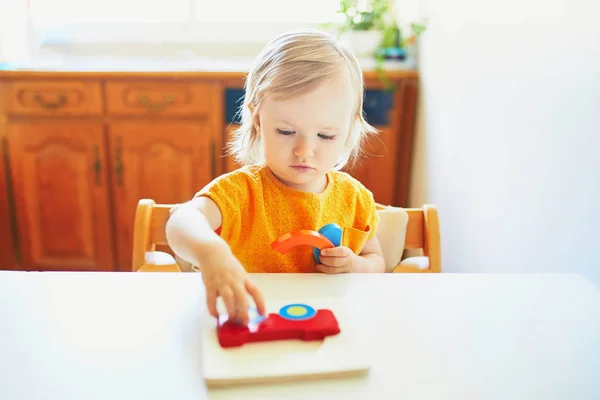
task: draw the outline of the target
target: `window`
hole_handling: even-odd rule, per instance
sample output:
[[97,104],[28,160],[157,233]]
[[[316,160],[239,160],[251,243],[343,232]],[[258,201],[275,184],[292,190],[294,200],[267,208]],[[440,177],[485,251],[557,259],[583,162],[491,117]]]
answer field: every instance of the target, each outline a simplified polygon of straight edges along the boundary
[[70,24],[105,24],[108,28],[109,24],[150,24],[154,23],[167,24],[234,23],[278,24],[287,23],[316,24],[334,21],[340,0],[165,0],[153,2],[146,0],[29,0],[32,21],[35,27],[58,27]]
[[184,23],[189,21],[190,9],[189,0],[175,0],[156,2],[140,0],[108,0],[104,1],[98,0],[93,1],[71,0],[29,0],[31,16],[34,26],[49,27],[59,27],[66,24],[121,23]]
[[[301,28],[320,28],[322,23],[335,22],[340,0],[158,0],[154,2],[146,0],[19,0],[29,2],[31,21],[39,47],[78,44],[107,44],[119,50],[133,43],[145,43],[165,45],[172,43],[192,43],[195,47],[207,45],[214,49],[214,43],[236,46],[233,52],[223,45],[219,51],[233,54],[243,48],[239,44],[249,44],[247,52],[255,53],[254,46],[261,46],[277,34],[287,30]],[[67,46],[61,46],[61,51],[67,51]]]
[[314,24],[330,22],[334,21],[340,0],[241,0],[217,1],[191,0],[196,2],[196,21],[246,22],[267,23],[307,23]]

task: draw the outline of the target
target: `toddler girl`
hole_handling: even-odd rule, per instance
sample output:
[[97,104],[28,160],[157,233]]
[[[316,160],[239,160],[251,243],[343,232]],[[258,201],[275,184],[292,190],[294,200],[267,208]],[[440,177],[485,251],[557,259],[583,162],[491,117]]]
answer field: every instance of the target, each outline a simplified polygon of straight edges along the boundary
[[[372,193],[359,182],[339,169],[358,158],[362,139],[377,132],[363,119],[362,112],[364,90],[362,71],[354,55],[328,35],[317,31],[298,31],[282,35],[268,44],[259,55],[246,80],[241,124],[229,144],[229,151],[243,167],[215,179],[197,193],[191,201],[180,206],[174,211],[167,224],[167,237],[174,254],[200,268],[206,289],[208,311],[217,318],[216,300],[221,296],[230,317],[247,324],[249,294],[253,299],[260,314],[265,314],[264,299],[258,287],[249,277],[248,272],[312,272],[335,273],[358,272],[384,272],[384,262],[376,235],[379,221]],[[317,265],[310,246],[298,246],[283,255],[272,249],[270,244],[286,233],[301,229],[317,231],[331,222],[343,228],[343,240],[340,246],[322,251]]]

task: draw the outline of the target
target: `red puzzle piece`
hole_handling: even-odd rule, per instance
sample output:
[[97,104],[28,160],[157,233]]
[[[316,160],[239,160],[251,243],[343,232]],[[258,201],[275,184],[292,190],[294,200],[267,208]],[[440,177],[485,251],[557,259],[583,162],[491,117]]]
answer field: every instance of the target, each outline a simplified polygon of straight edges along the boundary
[[276,252],[285,253],[293,247],[301,245],[307,245],[321,249],[334,247],[333,243],[321,233],[311,230],[297,230],[283,235],[271,244],[271,246]]
[[238,347],[250,342],[269,341],[291,339],[298,339],[306,341],[321,340],[328,336],[332,336],[338,334],[340,330],[337,320],[332,312],[326,309],[320,309],[310,318],[297,320],[285,318],[278,314],[269,314],[267,318],[260,322],[256,323],[250,323],[246,326],[241,325],[233,321],[226,320],[220,321],[217,330],[220,345],[225,348],[230,347]]

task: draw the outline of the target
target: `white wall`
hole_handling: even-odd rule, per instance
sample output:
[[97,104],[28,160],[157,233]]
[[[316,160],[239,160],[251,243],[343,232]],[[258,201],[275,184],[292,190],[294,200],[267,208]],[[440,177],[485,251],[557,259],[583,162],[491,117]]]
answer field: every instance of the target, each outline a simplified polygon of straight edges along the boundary
[[413,206],[428,202],[438,204],[441,218],[443,267],[447,272],[573,272],[583,275],[600,286],[600,21],[600,6],[591,0],[507,0],[494,2],[477,0],[430,1],[425,8],[430,27],[420,43],[420,60],[422,72],[421,113],[419,124],[411,199]]

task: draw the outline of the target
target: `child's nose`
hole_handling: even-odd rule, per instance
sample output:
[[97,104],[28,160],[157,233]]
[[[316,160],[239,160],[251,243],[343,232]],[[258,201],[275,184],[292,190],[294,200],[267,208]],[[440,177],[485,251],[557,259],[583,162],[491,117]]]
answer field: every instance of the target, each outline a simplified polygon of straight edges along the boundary
[[312,157],[314,154],[314,145],[311,140],[310,140],[306,138],[299,138],[297,142],[295,147],[294,154],[298,157]]

